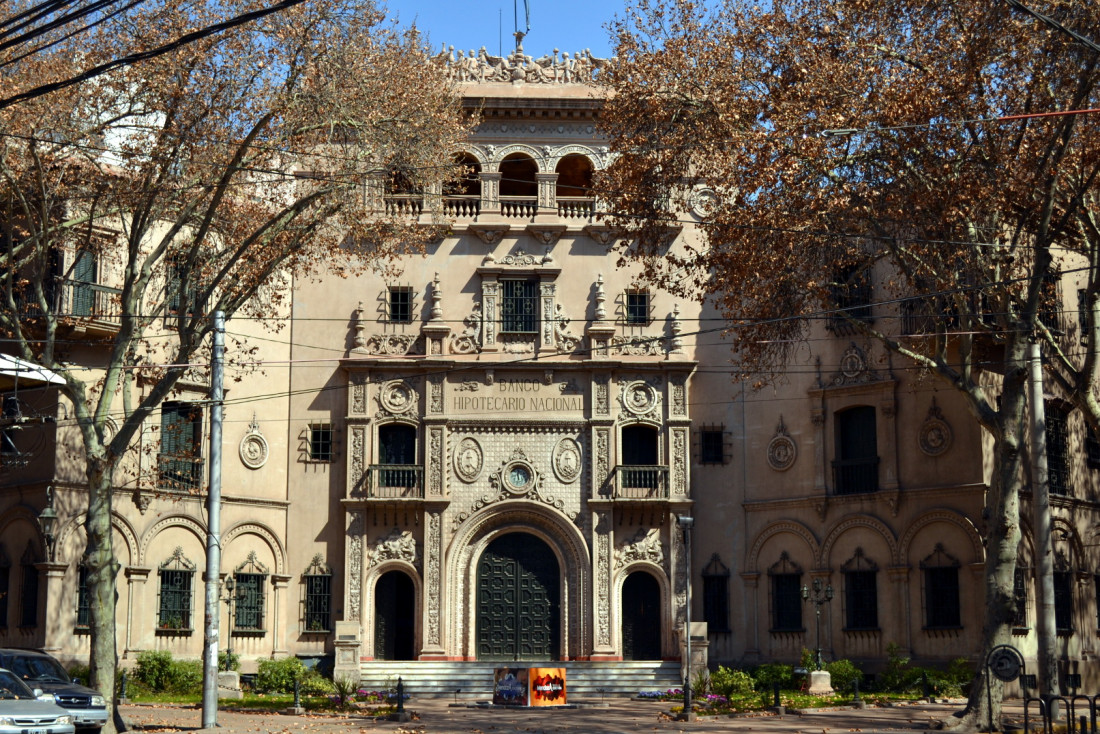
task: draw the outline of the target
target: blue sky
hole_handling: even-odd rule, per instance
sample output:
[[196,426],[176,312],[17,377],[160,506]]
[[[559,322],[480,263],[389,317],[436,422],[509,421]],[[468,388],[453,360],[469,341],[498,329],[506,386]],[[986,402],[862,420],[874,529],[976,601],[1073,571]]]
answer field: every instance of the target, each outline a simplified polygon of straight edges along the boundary
[[[404,26],[415,21],[418,27],[428,35],[433,49],[438,50],[442,43],[466,50],[477,49],[484,45],[491,54],[497,54],[502,44],[505,55],[514,48],[514,25],[513,0],[386,0],[390,17],[396,16]],[[623,8],[622,2],[603,0],[528,0],[530,15],[530,33],[524,41],[525,52],[536,58],[552,52],[554,48],[572,53],[589,48],[596,57],[612,56],[609,34],[604,26]],[[522,31],[524,7],[523,0],[516,0]]]

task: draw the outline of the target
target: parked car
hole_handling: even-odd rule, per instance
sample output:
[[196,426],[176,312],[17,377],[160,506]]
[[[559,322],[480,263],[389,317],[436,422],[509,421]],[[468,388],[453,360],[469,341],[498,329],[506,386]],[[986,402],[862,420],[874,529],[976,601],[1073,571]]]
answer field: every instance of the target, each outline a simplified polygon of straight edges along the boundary
[[40,688],[33,691],[15,675],[8,670],[0,669],[0,734],[74,734],[75,728],[72,722],[72,716],[64,709],[47,699],[53,696],[42,693]]
[[74,726],[84,734],[90,734],[100,729],[107,721],[106,701],[101,693],[73,681],[61,663],[47,653],[34,650],[14,648],[0,648],[0,667],[9,670],[21,679],[28,687],[40,689],[55,696],[57,704],[63,708],[71,715]]

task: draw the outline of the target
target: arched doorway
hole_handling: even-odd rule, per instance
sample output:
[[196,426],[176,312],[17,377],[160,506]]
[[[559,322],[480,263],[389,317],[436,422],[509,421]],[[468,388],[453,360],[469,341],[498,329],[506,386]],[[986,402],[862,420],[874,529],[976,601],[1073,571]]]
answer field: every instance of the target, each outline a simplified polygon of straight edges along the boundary
[[481,555],[477,568],[477,656],[479,660],[496,661],[541,661],[558,659],[560,654],[560,573],[557,559],[545,542],[528,533],[509,533],[493,540]]
[[661,593],[658,581],[651,574],[642,571],[629,574],[622,587],[622,631],[623,659],[628,660],[661,660]]
[[390,571],[382,575],[377,581],[374,594],[375,604],[374,625],[375,659],[392,660],[415,660],[415,591],[412,579],[406,574],[400,571]]

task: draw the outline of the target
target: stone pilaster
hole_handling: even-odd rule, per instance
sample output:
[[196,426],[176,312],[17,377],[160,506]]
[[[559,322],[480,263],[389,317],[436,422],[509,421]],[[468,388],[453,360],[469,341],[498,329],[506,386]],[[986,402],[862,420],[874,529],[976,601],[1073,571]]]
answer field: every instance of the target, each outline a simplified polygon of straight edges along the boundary
[[280,618],[280,612],[284,609],[283,598],[286,594],[292,576],[283,574],[271,574],[272,590],[272,625],[273,633],[272,638],[273,646],[272,653],[273,657],[280,657],[288,655],[286,640],[286,631],[296,621],[290,618],[284,620]]
[[[72,629],[73,616],[72,611],[67,603],[69,597],[62,592],[64,577],[68,567],[67,563],[47,562],[34,565],[47,582],[40,598],[45,600],[45,604],[39,604],[39,609],[44,610],[44,618],[49,621],[45,626],[45,631],[42,645],[45,652],[58,653]],[[49,623],[50,620],[60,620],[60,623]],[[60,609],[53,608],[60,605]]]
[[148,567],[129,566],[124,570],[127,580],[127,624],[124,657],[130,653],[146,649],[145,636],[144,630],[151,630],[155,627],[148,615],[151,610],[150,605],[142,603],[145,598],[145,586],[152,569]]
[[435,507],[427,510],[424,546],[424,563],[423,593],[425,600],[423,607],[423,644],[420,659],[446,659],[446,653],[443,629],[445,589],[442,568],[443,546],[442,507]]

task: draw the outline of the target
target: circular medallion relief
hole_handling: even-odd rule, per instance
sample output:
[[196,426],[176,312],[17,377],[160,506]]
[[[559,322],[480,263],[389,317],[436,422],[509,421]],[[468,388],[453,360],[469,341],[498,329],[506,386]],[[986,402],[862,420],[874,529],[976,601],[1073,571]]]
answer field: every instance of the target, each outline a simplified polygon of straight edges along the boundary
[[695,215],[701,218],[705,218],[714,212],[717,207],[718,201],[717,193],[712,188],[703,188],[696,191],[691,195],[690,202],[691,209]]
[[641,415],[651,412],[657,404],[657,392],[653,387],[640,381],[628,384],[625,388],[623,394],[624,407],[630,412],[636,415]]
[[525,463],[519,462],[513,462],[505,467],[501,473],[504,486],[510,493],[520,495],[527,493],[534,482],[535,475],[531,467]]
[[470,483],[476,480],[480,474],[483,464],[483,454],[479,443],[471,437],[466,437],[460,441],[453,455],[453,460],[455,473],[463,482]]
[[938,419],[929,419],[921,426],[918,436],[919,447],[926,455],[937,456],[947,451],[952,443],[952,433],[950,427],[945,421]]
[[269,455],[269,447],[265,437],[258,433],[250,432],[243,437],[239,445],[239,455],[243,464],[250,469],[258,469],[265,465]]
[[864,372],[865,366],[863,355],[857,350],[853,349],[848,351],[843,357],[840,364],[840,368],[843,375],[847,378],[852,379],[857,377]]
[[411,410],[417,402],[417,395],[415,390],[405,382],[394,382],[383,386],[380,396],[380,400],[383,408],[391,413],[398,414]]
[[581,471],[581,455],[579,445],[571,438],[562,438],[555,447],[552,458],[554,472],[558,479],[564,483],[570,483],[576,480]]
[[777,471],[784,471],[790,468],[793,464],[797,456],[797,448],[795,443],[789,436],[783,435],[777,435],[769,442],[767,453],[767,459],[770,466]]

